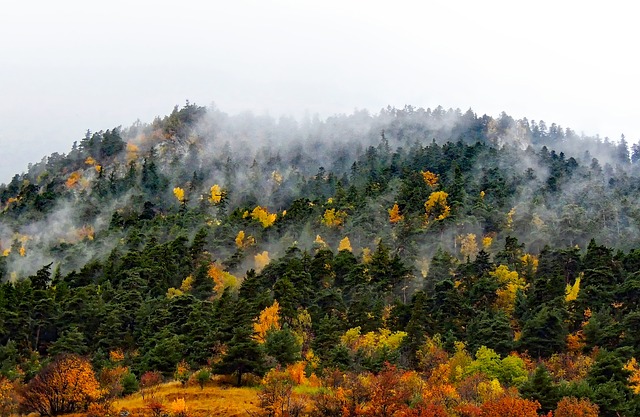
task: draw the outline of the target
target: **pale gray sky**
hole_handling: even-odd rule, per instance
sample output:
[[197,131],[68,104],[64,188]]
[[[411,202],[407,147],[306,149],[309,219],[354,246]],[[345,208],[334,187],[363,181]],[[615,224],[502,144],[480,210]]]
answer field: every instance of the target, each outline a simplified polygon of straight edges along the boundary
[[171,1],[120,1],[22,0],[3,3],[0,9],[0,184],[52,152],[68,152],[73,141],[81,139],[87,129],[95,131],[133,123],[137,118],[146,123],[170,112],[173,106],[189,100],[201,105],[215,104],[228,114],[244,111],[301,117],[305,112],[323,117],[365,108],[375,113],[388,105],[472,109],[479,114],[497,115],[503,110],[515,118],[526,117],[617,140],[623,132],[631,143],[640,140],[640,119],[636,17],[633,1],[516,1],[498,0],[470,1],[287,1],[283,0]]

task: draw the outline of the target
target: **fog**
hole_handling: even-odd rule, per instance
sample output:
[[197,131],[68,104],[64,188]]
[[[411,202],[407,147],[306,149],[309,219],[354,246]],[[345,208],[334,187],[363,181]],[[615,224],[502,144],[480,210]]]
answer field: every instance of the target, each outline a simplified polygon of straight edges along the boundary
[[260,114],[293,116],[298,122],[317,114],[321,118],[365,108],[374,113],[388,105],[472,109],[477,113],[498,116],[503,110],[514,117],[555,122],[576,132],[618,139],[623,132],[630,143],[640,139],[640,109],[634,102],[640,91],[634,72],[634,14],[628,1],[588,4],[578,1],[521,3],[493,0],[482,2],[355,1],[347,2],[242,1],[226,2],[113,1],[88,4],[75,0],[55,2],[36,0],[4,5],[0,20],[0,183],[9,181],[13,174],[27,171],[27,164],[53,152],[68,152],[72,142],[83,137],[87,128],[96,131],[133,123],[136,119],[147,122],[186,100],[208,106],[213,103],[234,115],[248,110]]

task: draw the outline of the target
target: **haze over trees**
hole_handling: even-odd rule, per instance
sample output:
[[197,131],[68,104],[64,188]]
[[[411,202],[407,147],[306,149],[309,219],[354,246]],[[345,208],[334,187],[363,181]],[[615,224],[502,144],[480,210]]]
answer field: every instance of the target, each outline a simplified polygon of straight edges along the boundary
[[[65,154],[52,154],[0,188],[0,411],[6,414],[19,408],[48,415],[87,410],[140,389],[143,395],[164,379],[196,380],[202,389],[212,374],[230,374],[238,386],[255,376],[264,377],[260,401],[266,414],[452,416],[535,415],[636,416],[640,397],[640,327],[640,210],[640,148],[625,141],[584,137],[554,124],[514,119],[504,113],[497,118],[449,109],[387,108],[374,115],[365,112],[299,121],[244,114],[233,116],[189,103],[152,123],[88,133]],[[313,392],[302,401],[294,388],[306,385]],[[177,403],[173,414],[188,413]]]

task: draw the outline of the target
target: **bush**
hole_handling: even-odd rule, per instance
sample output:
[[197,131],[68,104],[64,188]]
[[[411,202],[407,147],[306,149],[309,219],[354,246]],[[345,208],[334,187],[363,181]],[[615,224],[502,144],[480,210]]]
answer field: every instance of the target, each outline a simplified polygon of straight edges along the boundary
[[63,355],[57,357],[54,361],[40,371],[29,383],[22,392],[22,407],[30,411],[35,411],[42,415],[54,415],[74,412],[86,409],[90,403],[94,402],[100,397],[102,393],[90,363],[86,358],[75,355]]
[[203,389],[205,384],[210,381],[211,376],[211,372],[207,369],[202,369],[200,370],[194,374],[195,379],[200,387],[202,389]]
[[135,374],[129,372],[123,376],[121,382],[123,390],[122,393],[124,395],[129,395],[138,391],[139,389],[139,384],[135,375]]

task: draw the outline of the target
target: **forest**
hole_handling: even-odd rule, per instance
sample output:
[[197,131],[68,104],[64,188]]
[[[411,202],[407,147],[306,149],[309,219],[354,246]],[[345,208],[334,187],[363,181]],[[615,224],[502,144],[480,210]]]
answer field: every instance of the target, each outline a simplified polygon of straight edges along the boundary
[[[436,417],[633,416],[640,415],[640,167],[640,146],[626,141],[581,135],[559,125],[501,115],[497,118],[453,109],[387,108],[374,115],[364,110],[325,119],[234,115],[189,103],[154,121],[85,134],[66,154],[51,154],[0,186],[0,415],[151,416],[257,415],[268,416],[432,416]],[[245,387],[257,407],[237,414],[198,410],[197,398],[161,397],[161,387],[173,383],[180,387]],[[117,404],[138,395],[144,405],[131,409]]]

